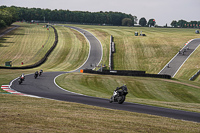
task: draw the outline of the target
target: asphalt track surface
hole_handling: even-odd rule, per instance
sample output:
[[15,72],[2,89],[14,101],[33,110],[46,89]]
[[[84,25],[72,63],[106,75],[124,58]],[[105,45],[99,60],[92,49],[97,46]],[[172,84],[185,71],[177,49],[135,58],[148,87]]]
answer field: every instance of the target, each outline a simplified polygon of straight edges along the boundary
[[0,38],[1,37],[13,30],[19,27],[18,25],[13,25],[16,26],[12,28],[7,30],[0,34]]
[[[26,75],[25,81],[20,85],[18,85],[18,83],[16,79],[11,82],[10,84],[10,88],[14,89],[14,90],[25,94],[37,96],[39,97],[52,99],[64,101],[80,103],[89,105],[102,107],[112,109],[122,110],[134,112],[143,113],[154,115],[184,120],[192,121],[196,122],[200,122],[200,113],[190,112],[177,110],[158,107],[151,106],[132,103],[125,102],[122,104],[113,103],[109,103],[109,99],[110,97],[107,99],[100,98],[87,96],[67,91],[61,88],[55,84],[55,78],[59,75],[65,73],[69,73],[67,72],[46,72],[36,79],[34,79],[34,74]],[[83,66],[74,71],[78,71],[83,68],[93,68],[92,64],[97,64],[100,62],[102,54],[102,50],[100,42],[90,33],[84,30],[77,28],[74,29],[78,30],[83,34],[84,34],[90,43],[91,47],[90,49],[90,53],[88,59]],[[73,28],[75,27],[71,27],[69,28]],[[93,52],[94,49],[94,54]]]
[[159,73],[160,74],[167,74],[172,76],[170,77],[174,77],[178,71],[185,62],[190,56],[198,47],[200,44],[200,39],[194,39],[192,40],[185,45],[174,57],[174,58],[171,59],[167,64]]

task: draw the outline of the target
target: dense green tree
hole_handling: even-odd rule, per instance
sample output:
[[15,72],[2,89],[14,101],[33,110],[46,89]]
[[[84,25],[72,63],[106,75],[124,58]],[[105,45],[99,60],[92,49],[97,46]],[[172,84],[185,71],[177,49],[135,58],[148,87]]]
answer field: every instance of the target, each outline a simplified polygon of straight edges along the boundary
[[172,28],[173,27],[177,27],[177,21],[175,20],[174,19],[171,23]]
[[139,21],[139,25],[144,26],[146,26],[147,22],[145,18],[143,16]]
[[[14,7],[12,7],[12,11],[13,9],[16,10],[11,13],[13,16],[12,19],[13,20],[27,21],[29,22],[32,20],[39,20],[43,22],[45,20],[46,22],[53,21],[59,21],[77,23],[86,23],[101,24],[118,25],[122,25],[122,20],[125,18],[129,18],[128,25],[134,25],[137,21],[137,17],[130,14],[127,14],[119,12],[111,12],[113,11],[105,12],[102,11],[98,12],[88,12],[78,11],[60,10],[56,10],[58,9],[52,10],[48,9],[34,8]],[[0,6],[0,9],[3,10],[9,8],[5,6]],[[13,15],[13,13],[17,13],[17,15]],[[15,19],[14,16],[18,16]],[[3,24],[3,20],[1,23]],[[8,17],[10,15],[9,13]],[[130,20],[131,18],[131,22]]]
[[8,26],[12,24],[13,20],[13,17],[11,13],[5,9],[0,9],[0,20],[1,26],[0,24],[1,27],[0,28],[3,27],[5,27],[7,24]]
[[150,26],[148,27],[155,26],[155,22],[156,24],[155,19],[149,19],[148,24],[146,25]]
[[122,26],[132,26],[132,19],[130,18],[124,18],[122,21]]
[[186,23],[188,22],[184,20],[179,20],[177,23],[178,26],[182,28],[184,28]]
[[192,21],[188,22],[184,20],[179,20],[178,22],[175,20],[174,19],[171,23],[171,26],[174,27],[187,28],[200,28],[200,21]]

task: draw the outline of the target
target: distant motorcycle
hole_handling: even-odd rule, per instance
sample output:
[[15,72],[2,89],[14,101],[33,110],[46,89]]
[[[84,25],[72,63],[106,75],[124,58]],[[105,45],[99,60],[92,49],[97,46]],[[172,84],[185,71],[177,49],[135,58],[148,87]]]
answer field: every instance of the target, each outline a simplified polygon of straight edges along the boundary
[[23,84],[22,83],[25,79],[25,77],[23,73],[19,78],[18,81],[19,84]]
[[21,76],[18,80],[18,83],[21,84],[23,80],[22,80]]
[[43,71],[44,70],[40,70],[39,75],[40,77],[42,75]]
[[34,75],[35,80],[38,76],[38,71],[36,71]]
[[128,93],[127,89],[125,89],[119,90],[118,88],[113,92],[113,96],[111,97],[109,102],[111,103],[114,102],[119,102],[117,103],[121,104],[125,101],[126,97],[126,96]]

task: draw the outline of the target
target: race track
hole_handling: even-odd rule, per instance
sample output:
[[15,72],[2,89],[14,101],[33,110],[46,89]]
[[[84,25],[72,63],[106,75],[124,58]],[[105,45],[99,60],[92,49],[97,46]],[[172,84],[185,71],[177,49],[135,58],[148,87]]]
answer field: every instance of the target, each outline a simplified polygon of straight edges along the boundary
[[[10,88],[22,93],[41,97],[46,98],[64,101],[75,102],[90,105],[108,108],[113,109],[124,110],[134,112],[143,113],[161,116],[173,118],[178,119],[187,120],[196,122],[200,122],[200,113],[197,113],[184,111],[169,109],[157,107],[126,102],[122,104],[113,103],[109,103],[109,98],[107,99],[92,97],[81,95],[71,92],[69,92],[58,87],[55,83],[55,77],[59,75],[68,72],[45,72],[44,74],[36,79],[34,79],[34,74],[26,75],[25,81],[20,85],[19,86],[17,80],[13,80],[10,85]],[[102,57],[102,48],[100,42],[90,33],[84,30],[77,28],[73,27],[69,27],[78,30],[80,33],[84,34],[90,43],[90,53],[88,58],[86,62],[79,68],[74,71],[79,71],[80,69],[87,68],[94,68],[93,64],[98,64],[100,61]]]
[[181,67],[194,51],[199,47],[200,43],[200,39],[194,39],[190,41],[177,53],[167,64],[159,73],[160,74],[167,74],[172,76],[170,77],[174,77]]

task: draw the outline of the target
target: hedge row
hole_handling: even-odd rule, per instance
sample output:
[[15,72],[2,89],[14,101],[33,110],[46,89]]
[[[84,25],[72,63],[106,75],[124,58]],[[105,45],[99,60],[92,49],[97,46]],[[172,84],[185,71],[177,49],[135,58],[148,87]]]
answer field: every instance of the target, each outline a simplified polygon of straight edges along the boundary
[[42,59],[35,63],[31,65],[16,67],[12,67],[0,66],[0,69],[28,69],[37,67],[43,64],[47,59],[50,54],[54,49],[56,46],[58,42],[58,37],[57,30],[52,26],[51,26],[54,30],[55,36],[55,40],[53,45],[47,52]]
[[82,72],[85,73],[99,74],[106,75],[113,75],[128,76],[132,76],[145,77],[149,77],[160,78],[171,79],[171,76],[170,75],[160,74],[148,74],[144,71],[138,71],[122,70],[103,70],[102,72],[100,71],[95,71],[91,69],[83,69]]

